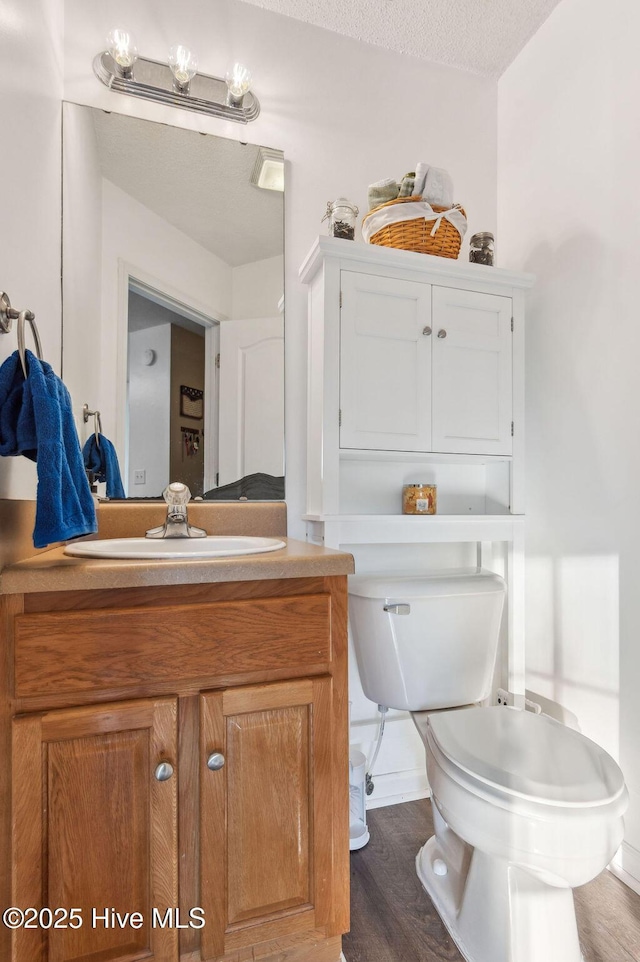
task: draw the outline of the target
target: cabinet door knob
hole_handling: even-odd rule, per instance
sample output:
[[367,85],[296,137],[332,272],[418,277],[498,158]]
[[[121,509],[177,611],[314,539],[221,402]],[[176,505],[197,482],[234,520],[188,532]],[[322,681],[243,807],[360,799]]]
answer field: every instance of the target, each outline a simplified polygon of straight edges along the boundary
[[440,329],[437,334],[437,337],[442,339],[447,337],[447,333],[445,329]]
[[173,766],[168,762],[160,762],[155,769],[155,778],[159,781],[164,781],[169,779],[173,776],[174,770]]
[[214,752],[210,754],[207,760],[207,766],[211,771],[215,771],[219,770],[224,766],[225,762],[225,758],[223,754],[219,752]]
[[430,336],[432,333],[432,328],[429,326],[425,326],[423,329],[422,334],[425,336]]

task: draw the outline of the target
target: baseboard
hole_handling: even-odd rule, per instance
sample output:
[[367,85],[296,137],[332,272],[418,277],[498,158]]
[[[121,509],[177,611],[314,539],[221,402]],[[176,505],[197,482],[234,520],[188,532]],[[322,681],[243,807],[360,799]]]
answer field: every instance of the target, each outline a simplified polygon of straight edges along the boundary
[[431,796],[425,770],[414,770],[402,772],[374,775],[374,793],[366,798],[366,806],[368,810]]
[[609,871],[635,892],[640,895],[640,852],[636,849],[624,841],[616,855],[608,867]]

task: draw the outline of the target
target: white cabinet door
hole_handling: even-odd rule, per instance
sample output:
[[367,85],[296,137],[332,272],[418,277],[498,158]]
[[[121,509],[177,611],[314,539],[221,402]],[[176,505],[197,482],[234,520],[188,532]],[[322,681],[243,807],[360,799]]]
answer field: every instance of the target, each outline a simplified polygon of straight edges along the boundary
[[431,285],[353,272],[343,271],[341,275],[342,308],[341,313],[340,403],[341,413],[340,447],[373,450],[425,451],[431,450]]
[[433,391],[433,450],[438,452],[507,455],[512,453],[512,337],[511,328],[512,298],[434,286],[432,290],[433,322],[433,360],[432,369]]

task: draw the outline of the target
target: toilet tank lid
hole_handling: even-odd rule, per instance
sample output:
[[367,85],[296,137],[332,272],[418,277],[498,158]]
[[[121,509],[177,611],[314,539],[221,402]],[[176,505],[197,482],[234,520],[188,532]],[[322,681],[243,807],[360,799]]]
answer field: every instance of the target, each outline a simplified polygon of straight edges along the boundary
[[376,574],[348,576],[348,590],[350,595],[374,599],[392,599],[442,597],[505,592],[506,585],[503,579],[492,572],[474,569],[450,569],[429,573],[396,575]]

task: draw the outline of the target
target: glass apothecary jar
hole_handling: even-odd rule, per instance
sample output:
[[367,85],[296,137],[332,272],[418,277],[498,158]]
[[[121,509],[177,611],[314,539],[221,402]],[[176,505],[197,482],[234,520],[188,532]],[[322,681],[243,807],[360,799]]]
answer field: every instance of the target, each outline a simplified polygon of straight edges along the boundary
[[494,235],[490,232],[480,232],[473,235],[470,240],[469,262],[490,266],[494,266]]
[[404,485],[402,498],[403,508],[403,514],[416,515],[431,515],[436,514],[437,504],[437,490],[436,485],[422,482],[413,482]]
[[327,209],[322,221],[329,220],[329,234],[330,236],[353,240],[355,236],[355,226],[359,211],[357,206],[345,198],[338,198],[337,200],[327,203]]

